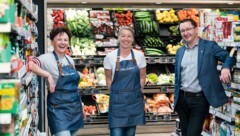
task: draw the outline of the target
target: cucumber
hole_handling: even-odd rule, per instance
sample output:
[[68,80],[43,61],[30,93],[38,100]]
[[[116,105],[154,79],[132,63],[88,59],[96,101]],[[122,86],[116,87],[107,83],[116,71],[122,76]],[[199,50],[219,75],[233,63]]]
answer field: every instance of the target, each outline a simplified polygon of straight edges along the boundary
[[150,51],[154,52],[158,52],[159,53],[164,54],[164,52],[158,49],[152,48],[145,48],[146,51],[149,51],[152,52]]

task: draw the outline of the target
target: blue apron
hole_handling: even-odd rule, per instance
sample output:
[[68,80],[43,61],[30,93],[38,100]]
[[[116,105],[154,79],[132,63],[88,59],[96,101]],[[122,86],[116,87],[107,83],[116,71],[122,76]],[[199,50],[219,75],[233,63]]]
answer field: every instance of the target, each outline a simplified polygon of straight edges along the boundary
[[117,55],[116,69],[110,90],[110,98],[109,115],[108,113],[109,121],[109,128],[123,127],[141,125],[145,124],[146,122],[145,118],[144,103],[143,95],[141,90],[140,77],[140,70],[136,63],[135,57],[133,52],[131,49],[132,60],[124,60],[120,62],[120,50],[119,48]]
[[51,134],[55,134],[62,131],[69,130],[78,130],[78,129],[83,127],[83,118],[82,109],[81,98],[78,93],[78,84],[80,77],[78,73],[71,64],[67,57],[65,56],[69,64],[65,66],[61,66],[57,56],[55,52],[53,52],[54,55],[57,62],[59,73],[59,77],[55,88],[55,92],[53,93],[48,93],[47,102],[48,123],[50,127]]

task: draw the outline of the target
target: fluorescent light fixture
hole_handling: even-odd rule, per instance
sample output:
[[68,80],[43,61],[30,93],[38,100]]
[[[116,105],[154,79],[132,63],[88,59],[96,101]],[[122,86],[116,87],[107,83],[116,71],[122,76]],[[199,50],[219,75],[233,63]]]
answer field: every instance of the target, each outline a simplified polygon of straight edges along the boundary
[[154,4],[158,5],[162,4],[162,2],[157,2]]
[[227,4],[231,5],[235,4],[231,2],[230,4],[230,2]]
[[86,1],[84,1],[80,3],[84,4],[88,4],[87,3]]

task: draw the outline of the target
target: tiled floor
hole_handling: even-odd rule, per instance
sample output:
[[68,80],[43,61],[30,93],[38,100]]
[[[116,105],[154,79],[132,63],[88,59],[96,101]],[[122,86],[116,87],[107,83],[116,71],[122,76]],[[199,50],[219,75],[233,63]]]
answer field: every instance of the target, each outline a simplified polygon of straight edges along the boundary
[[[136,132],[136,136],[175,136],[171,134],[171,133],[175,131],[175,122],[159,122],[155,123],[147,123],[147,125],[145,126],[138,126]],[[86,125],[85,128],[79,130],[77,134],[77,136],[109,136],[109,130],[107,126],[107,124],[103,125]]]
[[135,136],[171,136],[171,133],[156,133],[154,134],[138,134]]

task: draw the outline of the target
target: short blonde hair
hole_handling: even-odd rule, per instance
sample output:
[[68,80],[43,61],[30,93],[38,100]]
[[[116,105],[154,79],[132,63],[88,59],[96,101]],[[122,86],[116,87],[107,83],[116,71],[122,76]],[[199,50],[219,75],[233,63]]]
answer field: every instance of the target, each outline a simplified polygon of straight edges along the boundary
[[131,32],[134,38],[134,31],[131,27],[127,26],[123,26],[119,28],[118,35],[119,36],[122,30],[127,30]]

